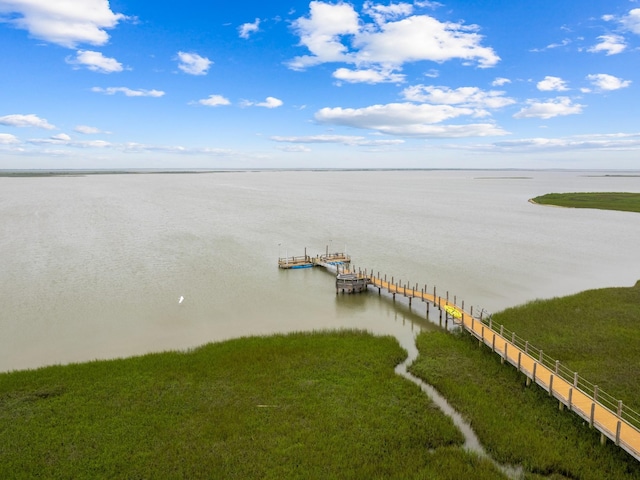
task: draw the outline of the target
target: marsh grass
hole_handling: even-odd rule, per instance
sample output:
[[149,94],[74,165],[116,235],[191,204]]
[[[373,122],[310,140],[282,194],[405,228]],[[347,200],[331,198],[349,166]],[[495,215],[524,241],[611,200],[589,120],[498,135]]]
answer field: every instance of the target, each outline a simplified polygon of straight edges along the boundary
[[491,463],[462,450],[463,436],[415,385],[396,375],[393,368],[407,356],[394,338],[344,331],[241,339],[207,345],[189,352],[168,352],[119,360],[101,361],[0,374],[0,478],[272,478],[358,478],[503,478]]
[[635,212],[640,212],[640,193],[618,192],[586,192],[584,193],[551,193],[533,198],[532,201],[539,204],[578,208],[586,208]]
[[494,315],[494,323],[501,324],[535,346],[543,349],[545,354],[560,361],[564,365],[633,409],[640,412],[640,281],[632,287],[621,287],[590,290],[566,297],[532,301],[524,305],[508,309]]
[[463,333],[451,334],[440,332],[429,332],[420,334],[417,343],[420,355],[409,371],[431,384],[444,395],[451,404],[467,418],[490,455],[500,462],[523,466],[527,478],[575,479],[592,480],[614,479],[619,480],[640,478],[640,463],[610,442],[603,446],[599,444],[599,435],[575,415],[558,409],[558,402],[537,386],[525,387],[525,376],[510,366],[501,364],[499,358],[486,347],[478,347],[478,341]]

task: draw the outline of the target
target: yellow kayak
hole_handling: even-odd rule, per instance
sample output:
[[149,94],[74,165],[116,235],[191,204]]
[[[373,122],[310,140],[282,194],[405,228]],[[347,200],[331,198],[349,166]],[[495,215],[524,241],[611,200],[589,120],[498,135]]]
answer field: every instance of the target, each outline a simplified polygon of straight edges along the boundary
[[462,315],[461,311],[454,307],[449,305],[445,305],[444,308],[447,313],[454,318],[458,319],[462,319]]

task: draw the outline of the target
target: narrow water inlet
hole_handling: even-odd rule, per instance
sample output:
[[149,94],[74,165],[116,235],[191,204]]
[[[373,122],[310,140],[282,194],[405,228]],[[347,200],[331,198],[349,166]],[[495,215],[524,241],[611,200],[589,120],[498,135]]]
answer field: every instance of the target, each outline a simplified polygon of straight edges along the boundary
[[395,369],[396,373],[419,386],[424,393],[441,409],[443,413],[451,418],[454,424],[462,433],[465,439],[463,448],[478,455],[480,457],[489,459],[499,470],[510,478],[517,480],[523,478],[523,470],[521,466],[501,465],[489,456],[476,435],[471,426],[448,402],[434,387],[408,372],[408,368],[416,359],[419,353],[414,340],[410,345],[398,338],[398,340],[407,351],[408,355],[404,362],[397,365]]

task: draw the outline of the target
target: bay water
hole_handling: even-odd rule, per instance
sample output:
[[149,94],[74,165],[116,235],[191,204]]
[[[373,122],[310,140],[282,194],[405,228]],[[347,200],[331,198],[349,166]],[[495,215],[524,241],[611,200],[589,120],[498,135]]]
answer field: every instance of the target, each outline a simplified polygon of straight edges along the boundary
[[333,276],[321,269],[278,270],[277,257],[345,251],[351,255],[355,266],[437,291],[490,313],[534,299],[565,295],[592,288],[633,285],[640,277],[640,215],[635,213],[547,207],[527,202],[530,198],[550,192],[597,191],[640,191],[640,176],[618,172],[421,170],[417,171],[268,171],[112,174],[40,177],[0,177],[0,371],[197,347],[205,343],[242,336],[336,328],[356,328],[397,337],[406,349],[412,349],[415,334],[434,325],[425,319],[424,304],[410,306],[373,291],[359,295],[336,295]]

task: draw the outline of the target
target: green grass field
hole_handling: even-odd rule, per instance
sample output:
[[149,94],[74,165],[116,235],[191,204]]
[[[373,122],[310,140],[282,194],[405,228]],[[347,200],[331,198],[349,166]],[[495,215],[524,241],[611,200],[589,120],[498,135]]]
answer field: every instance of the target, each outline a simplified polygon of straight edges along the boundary
[[539,204],[578,208],[586,208],[635,212],[640,212],[640,193],[616,192],[587,192],[585,193],[551,193],[533,198],[532,201]]
[[479,347],[477,341],[466,334],[453,335],[441,332],[427,332],[420,335],[417,342],[421,355],[409,370],[431,384],[446,397],[449,402],[469,420],[480,440],[493,458],[502,463],[522,465],[527,479],[544,479],[620,480],[640,478],[640,463],[610,442],[600,446],[598,432],[590,429],[577,415],[558,409],[558,402],[537,386],[526,387],[524,375],[511,366],[501,364],[499,357],[486,347]]
[[419,479],[504,478],[492,464],[462,450],[463,436],[416,386],[395,374],[393,368],[407,356],[395,339],[356,332],[331,332],[241,339],[207,345],[186,353],[168,352],[120,360],[101,361],[0,374],[0,478],[114,478],[337,479],[414,478]]
[[[640,478],[640,463],[610,443],[600,447],[598,433],[588,428],[576,415],[558,410],[558,402],[537,386],[525,387],[525,377],[510,366],[501,364],[498,356],[466,335],[453,336],[440,333],[424,333],[417,340],[421,355],[411,368],[411,372],[433,385],[460,411],[468,418],[490,454],[502,462],[522,464],[529,473],[565,475],[557,478],[607,479]],[[494,325],[502,324],[535,347],[542,348],[546,354],[558,360],[635,410],[640,409],[640,283],[632,287],[596,289],[569,296],[535,301],[493,315]]]

